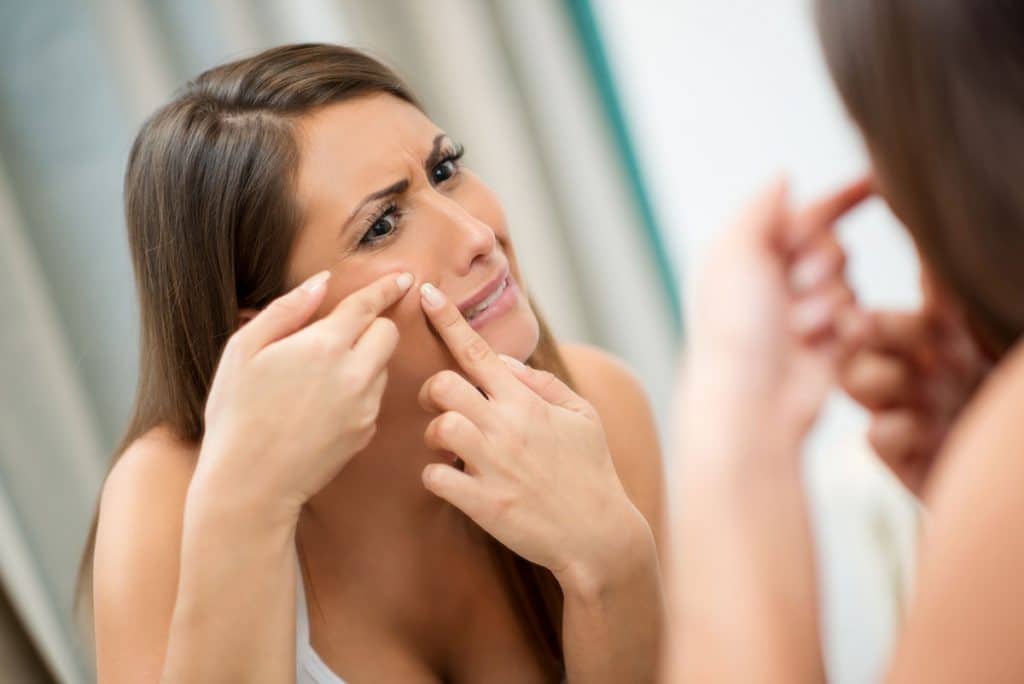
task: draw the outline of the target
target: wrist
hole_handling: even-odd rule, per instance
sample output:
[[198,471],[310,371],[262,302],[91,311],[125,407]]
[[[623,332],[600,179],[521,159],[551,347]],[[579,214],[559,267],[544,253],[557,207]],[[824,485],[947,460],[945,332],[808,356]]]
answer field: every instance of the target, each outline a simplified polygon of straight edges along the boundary
[[608,595],[632,586],[637,579],[647,575],[657,575],[658,569],[657,549],[652,531],[644,516],[627,500],[625,510],[618,517],[617,524],[604,527],[610,532],[601,540],[600,548],[569,561],[554,575],[567,599],[573,598],[588,603],[599,603],[604,601]]
[[185,520],[207,527],[226,530],[237,530],[244,534],[268,535],[278,537],[294,534],[302,505],[293,505],[254,483],[220,470],[197,468],[186,494]]

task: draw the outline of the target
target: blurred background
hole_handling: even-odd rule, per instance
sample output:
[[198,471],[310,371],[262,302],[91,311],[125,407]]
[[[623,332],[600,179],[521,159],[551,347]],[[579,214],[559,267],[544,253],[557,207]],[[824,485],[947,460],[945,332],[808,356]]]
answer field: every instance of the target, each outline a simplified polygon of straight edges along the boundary
[[[325,41],[360,46],[400,70],[435,120],[467,146],[467,162],[493,186],[504,202],[531,291],[559,337],[596,344],[624,358],[647,386],[667,443],[674,366],[682,341],[681,302],[709,241],[745,198],[781,170],[789,172],[797,197],[805,199],[850,179],[865,168],[865,156],[832,90],[819,55],[808,5],[804,0],[197,0],[0,0],[0,535],[0,681],[92,682],[89,647],[76,635],[71,616],[75,571],[103,477],[133,398],[137,358],[137,316],[121,206],[121,183],[128,150],[141,121],[200,70],[286,42]],[[825,650],[832,681],[864,682],[876,680],[907,589],[917,522],[916,506],[874,462],[863,441],[865,416],[837,396],[808,449],[808,476],[821,548]],[[909,243],[885,210],[877,203],[857,212],[843,228],[855,285],[868,304],[910,307],[917,301],[916,267]]]

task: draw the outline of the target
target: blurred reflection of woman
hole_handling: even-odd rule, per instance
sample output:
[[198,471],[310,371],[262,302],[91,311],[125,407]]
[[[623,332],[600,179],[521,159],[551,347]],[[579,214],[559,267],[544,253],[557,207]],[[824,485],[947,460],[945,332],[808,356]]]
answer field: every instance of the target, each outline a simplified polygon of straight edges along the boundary
[[[1024,197],[1020,188],[1024,151],[1024,4],[946,0],[818,0],[819,24],[828,64],[849,112],[863,134],[874,168],[875,186],[912,235],[921,257],[930,316],[885,320],[888,331],[868,330],[844,281],[832,223],[871,191],[863,182],[798,214],[790,211],[783,185],[775,186],[755,201],[723,240],[707,272],[690,327],[694,333],[680,410],[684,417],[680,443],[684,464],[679,540],[687,571],[675,577],[668,673],[669,681],[806,682],[824,680],[817,630],[817,606],[809,524],[800,481],[799,449],[828,389],[838,377],[849,385],[851,364],[867,338],[889,340],[887,354],[870,354],[888,377],[873,398],[900,410],[900,444],[886,456],[906,483],[925,492],[930,509],[915,591],[885,682],[1008,682],[1024,680],[1022,577],[1024,573],[1022,421],[1024,358],[1019,341],[1024,325]],[[986,374],[978,349],[995,365]]]

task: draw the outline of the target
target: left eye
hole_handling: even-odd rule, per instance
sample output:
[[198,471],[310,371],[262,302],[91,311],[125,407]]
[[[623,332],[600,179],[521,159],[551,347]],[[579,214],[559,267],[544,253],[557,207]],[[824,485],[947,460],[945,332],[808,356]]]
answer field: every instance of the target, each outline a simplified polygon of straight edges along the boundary
[[440,183],[452,177],[456,174],[457,168],[455,161],[449,159],[439,163],[432,171],[432,179],[435,184]]
[[394,231],[396,227],[395,222],[395,218],[393,214],[388,214],[381,217],[374,222],[363,236],[362,242],[372,242],[387,236]]

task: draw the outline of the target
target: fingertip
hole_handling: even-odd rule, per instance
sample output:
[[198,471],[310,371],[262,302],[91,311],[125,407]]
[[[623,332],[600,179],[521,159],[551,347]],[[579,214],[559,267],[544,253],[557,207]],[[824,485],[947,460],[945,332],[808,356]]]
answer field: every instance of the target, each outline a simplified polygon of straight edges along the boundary
[[424,486],[427,490],[436,493],[440,480],[444,475],[439,472],[444,466],[437,464],[428,464],[421,472],[421,479]]
[[436,311],[441,309],[447,301],[443,293],[435,286],[429,282],[425,282],[420,286],[421,300],[425,309],[429,311]]
[[326,287],[327,282],[331,276],[330,270],[323,270],[312,276],[300,285],[300,289],[308,294],[314,295],[318,294],[322,294]]

